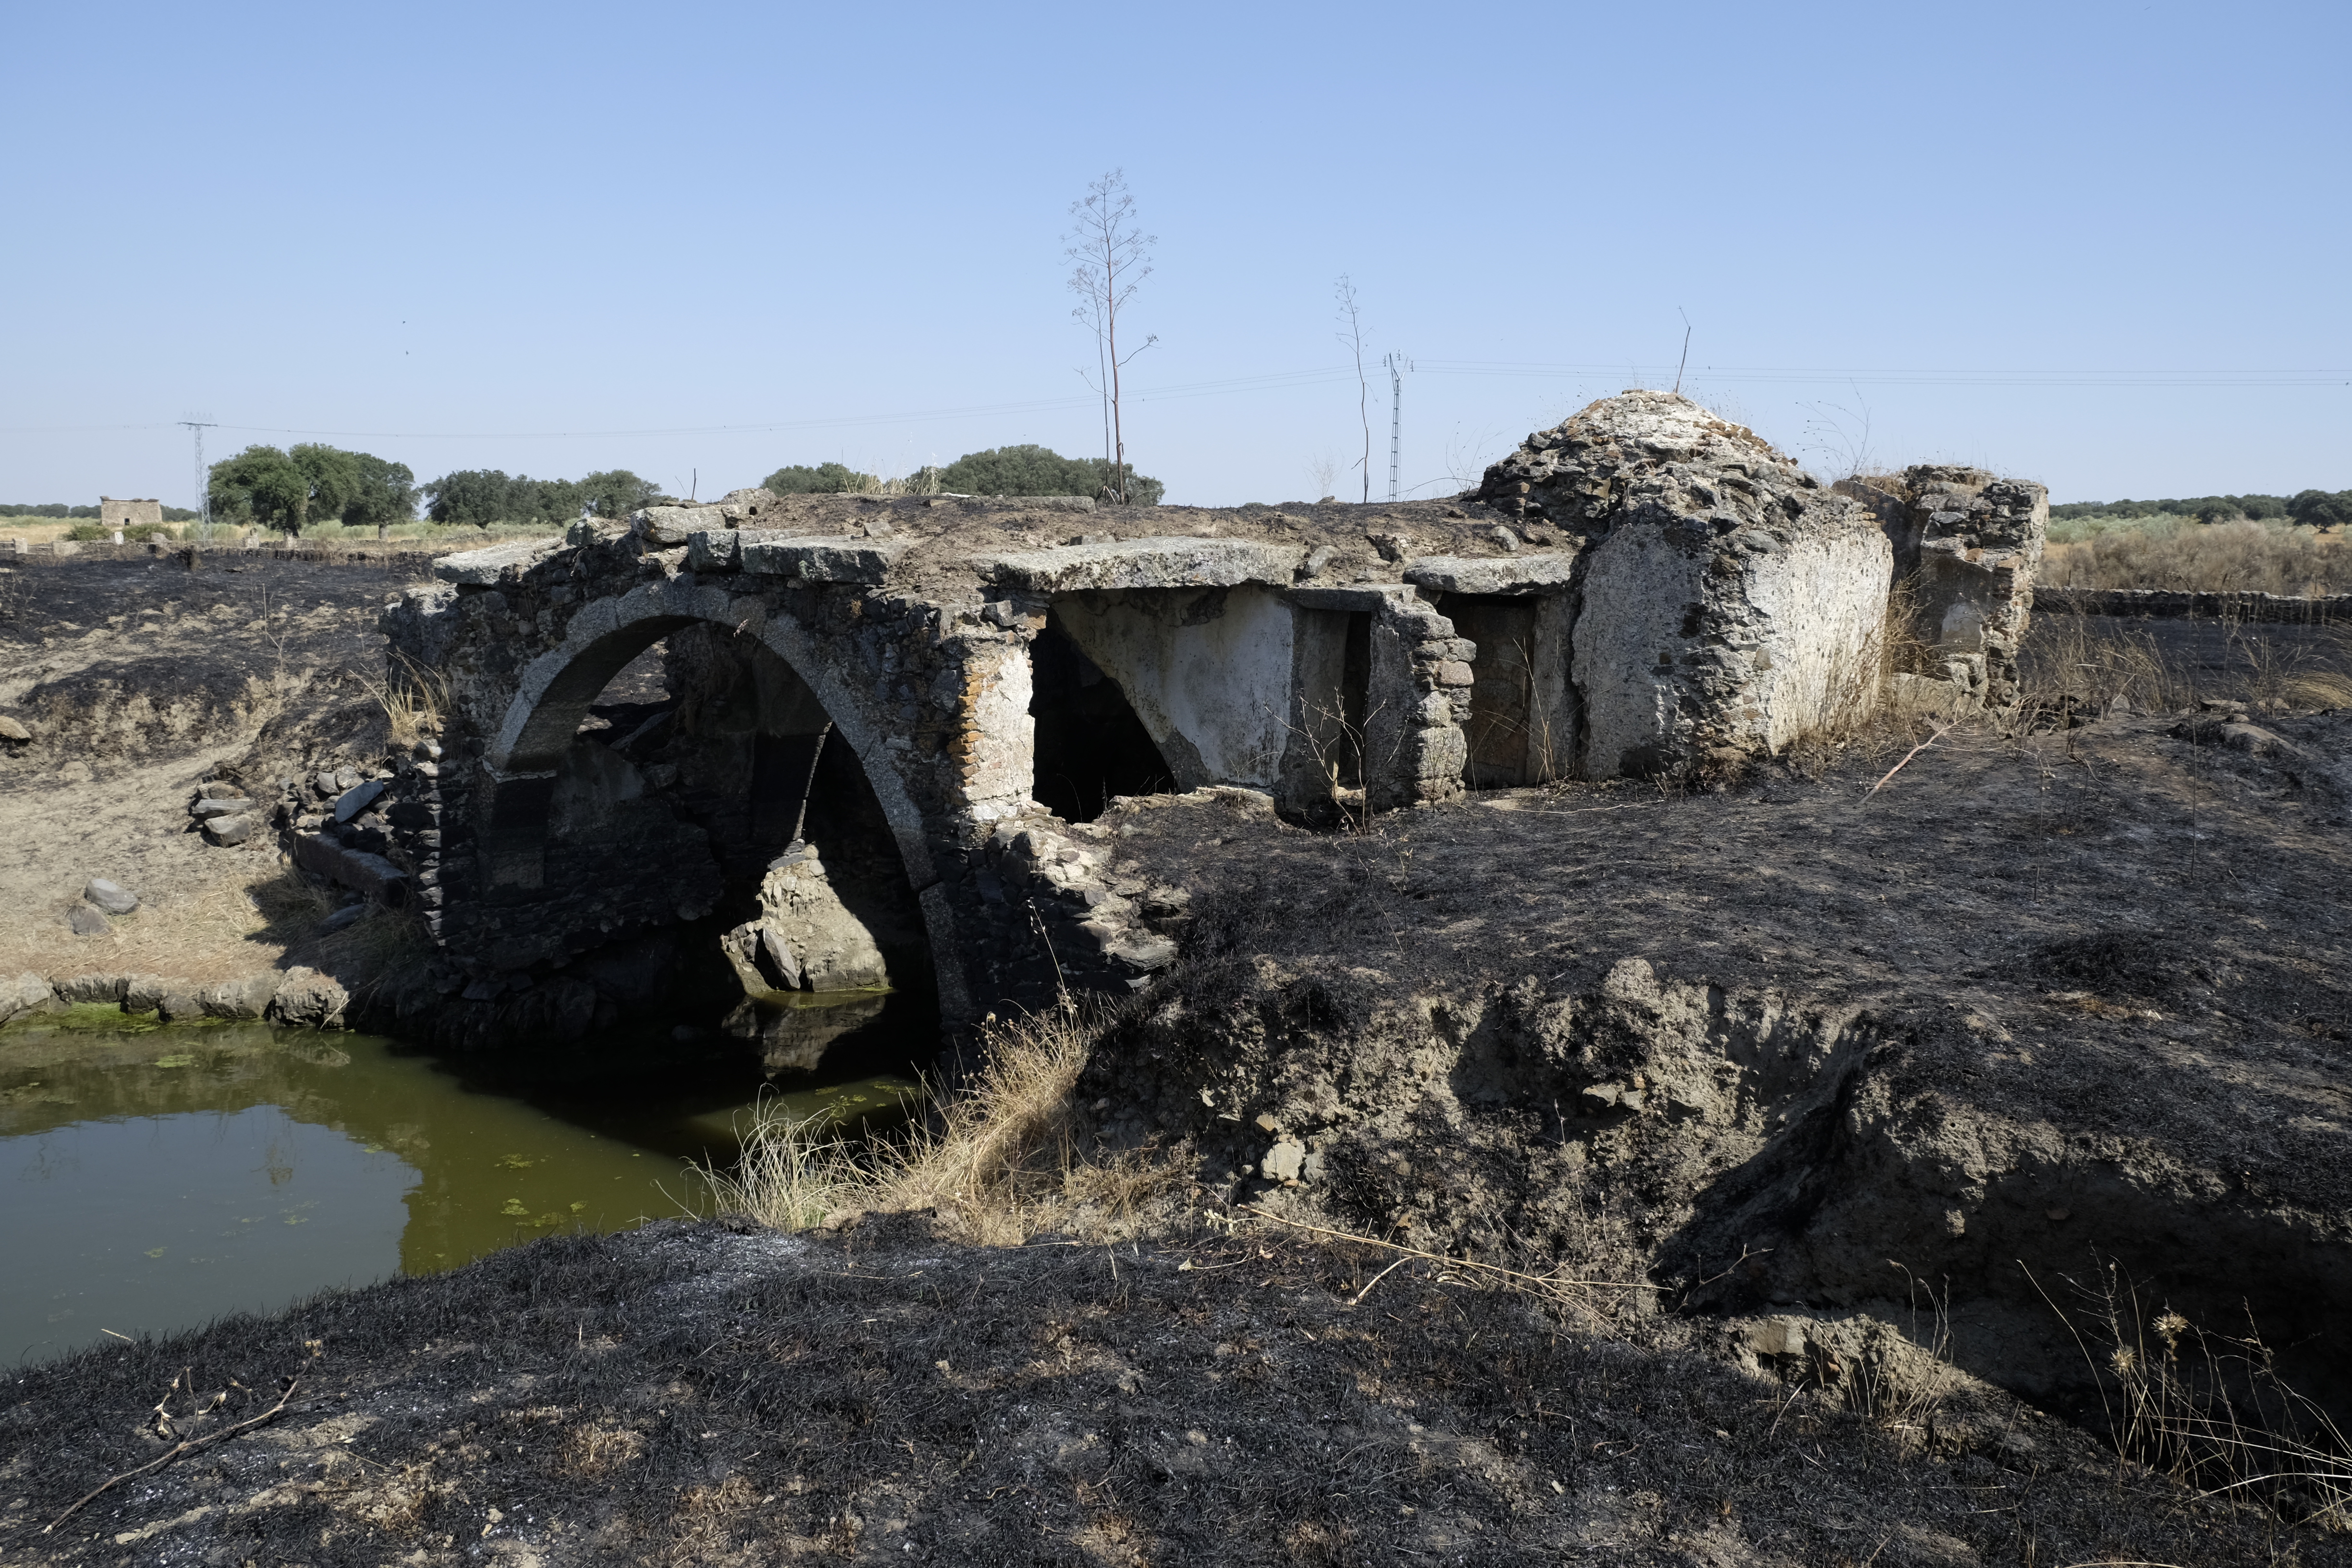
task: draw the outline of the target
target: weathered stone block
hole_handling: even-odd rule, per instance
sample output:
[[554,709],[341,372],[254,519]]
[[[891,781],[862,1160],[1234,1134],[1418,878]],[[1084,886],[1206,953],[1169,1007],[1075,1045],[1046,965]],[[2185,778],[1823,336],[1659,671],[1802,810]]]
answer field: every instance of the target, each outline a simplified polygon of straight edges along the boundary
[[745,573],[782,577],[814,584],[838,583],[873,584],[885,581],[890,568],[908,546],[904,540],[852,540],[835,537],[797,537],[744,530],[739,535],[740,569]]
[[434,575],[455,585],[489,586],[520,574],[563,547],[560,540],[520,540],[468,552],[460,552],[434,561]]
[[290,1026],[320,1028],[341,1027],[350,1001],[349,994],[338,981],[310,967],[298,965],[289,970],[268,1007],[268,1017]]
[[1426,556],[1412,561],[1402,574],[1406,581],[1426,591],[1488,595],[1520,595],[1558,589],[1571,582],[1576,557],[1573,552],[1517,553],[1506,558]]
[[667,549],[688,545],[696,531],[727,529],[728,520],[721,506],[675,506],[649,507],[631,515],[630,531],[652,549]]
[[739,564],[740,531],[732,529],[699,531],[688,537],[689,568],[698,572],[732,571]]
[[0,975],[0,1024],[47,1010],[58,1004],[47,979],[33,972],[25,972],[12,978]]

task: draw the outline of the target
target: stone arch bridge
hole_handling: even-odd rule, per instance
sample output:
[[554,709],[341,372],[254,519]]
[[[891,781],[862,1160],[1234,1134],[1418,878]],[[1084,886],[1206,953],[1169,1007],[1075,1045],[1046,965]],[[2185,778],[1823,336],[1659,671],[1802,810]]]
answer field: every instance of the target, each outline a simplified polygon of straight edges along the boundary
[[749,991],[928,982],[950,1025],[1072,984],[1111,991],[1137,985],[1172,957],[1177,900],[1108,883],[1095,816],[1115,796],[1215,789],[1307,823],[1559,777],[1690,772],[1715,757],[1775,750],[1846,700],[1883,626],[1896,552],[1959,561],[1943,622],[1960,626],[1947,697],[1979,700],[2030,597],[2030,560],[1999,528],[2038,535],[2037,496],[2010,497],[1973,470],[1935,470],[1936,495],[1844,496],[1819,487],[1753,436],[1667,394],[1602,402],[1496,467],[1476,499],[1390,507],[1094,510],[1083,500],[734,496],[449,557],[384,614],[395,673],[443,692],[440,733],[403,761],[381,802],[325,835],[390,863],[474,997],[537,986],[563,1034],[592,1027],[650,933],[707,931]]

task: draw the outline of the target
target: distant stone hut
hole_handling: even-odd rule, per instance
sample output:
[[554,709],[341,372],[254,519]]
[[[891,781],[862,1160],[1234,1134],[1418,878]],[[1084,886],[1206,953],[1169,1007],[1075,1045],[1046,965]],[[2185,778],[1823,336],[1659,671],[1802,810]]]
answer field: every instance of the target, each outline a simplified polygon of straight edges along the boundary
[[162,503],[156,499],[117,499],[101,496],[100,525],[106,530],[126,530],[138,527],[162,526],[163,522]]

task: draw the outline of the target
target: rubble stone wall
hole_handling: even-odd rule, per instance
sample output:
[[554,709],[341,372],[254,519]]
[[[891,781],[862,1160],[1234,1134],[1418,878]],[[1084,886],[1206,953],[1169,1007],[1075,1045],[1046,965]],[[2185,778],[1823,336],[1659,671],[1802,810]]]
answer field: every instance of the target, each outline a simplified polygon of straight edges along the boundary
[[1599,402],[1489,468],[1477,495],[1510,516],[1519,538],[1570,548],[1572,620],[1567,637],[1577,708],[1575,756],[1582,777],[1685,773],[1715,758],[1771,752],[1875,698],[1873,656],[1893,576],[1892,551],[1873,515],[1852,499],[1831,492],[1753,434],[1673,394],[1635,392]]
[[2008,707],[2017,700],[2017,658],[2033,600],[2033,581],[2043,556],[2048,520],[2047,489],[2028,481],[2000,479],[1981,468],[1923,465],[1906,469],[1904,532],[1895,542],[1899,569],[1912,584],[1916,624],[1919,637],[1932,648],[1939,677],[1965,691],[1968,706]]

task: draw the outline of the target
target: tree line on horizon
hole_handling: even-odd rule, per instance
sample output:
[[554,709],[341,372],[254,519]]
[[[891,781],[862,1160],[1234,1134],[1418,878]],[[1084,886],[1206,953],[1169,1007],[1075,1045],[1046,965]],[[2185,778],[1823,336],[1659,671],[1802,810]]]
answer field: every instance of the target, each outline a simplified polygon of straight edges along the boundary
[[2310,488],[2287,497],[2258,494],[2053,504],[2049,510],[2053,521],[2074,521],[2101,518],[2138,519],[2169,515],[2191,518],[2207,524],[2243,520],[2263,521],[2281,519],[2323,531],[2352,524],[2352,489],[2331,492]]
[[[58,520],[97,520],[102,515],[99,505],[73,505],[67,503],[0,503],[0,517],[19,518],[41,518]],[[163,505],[162,515],[166,522],[184,522],[195,520],[198,514],[192,510]]]
[[[1115,463],[1104,458],[1066,458],[1039,444],[1022,444],[967,454],[944,467],[926,466],[901,479],[885,479],[837,462],[782,467],[761,481],[761,487],[778,495],[852,493],[955,494],[980,496],[1087,496],[1115,504]],[[1123,474],[1129,505],[1158,506],[1164,493],[1164,482],[1135,472],[1130,465]]]
[[[488,527],[494,523],[561,523],[583,513],[620,519],[646,506],[677,502],[656,484],[624,468],[596,472],[577,479],[539,479],[492,469],[456,470],[418,485],[410,467],[365,453],[306,442],[285,449],[257,445],[209,467],[207,494],[215,521],[299,533],[306,527],[326,522],[378,529],[415,521],[420,508],[433,523]],[[927,467],[901,479],[886,479],[835,462],[782,467],[767,477],[762,486],[777,494],[858,494],[1082,495],[1106,499],[1113,495],[1113,464],[1106,459],[1066,458],[1032,443],[969,453],[945,467]],[[1124,478],[1130,504],[1157,505],[1165,485],[1129,468]],[[97,508],[42,507],[20,515],[97,516]]]

